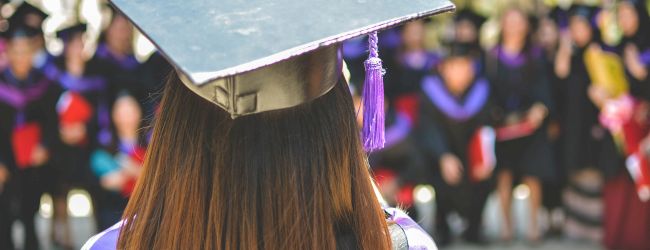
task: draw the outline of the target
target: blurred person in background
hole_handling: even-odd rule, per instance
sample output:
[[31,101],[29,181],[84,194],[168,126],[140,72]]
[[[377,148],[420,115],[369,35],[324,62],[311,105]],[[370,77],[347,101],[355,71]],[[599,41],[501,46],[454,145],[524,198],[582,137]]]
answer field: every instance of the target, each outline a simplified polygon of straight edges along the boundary
[[[451,44],[450,52],[438,67],[439,74],[427,76],[422,83],[422,97],[418,129],[420,141],[420,147],[429,163],[426,169],[421,169],[421,175],[432,173],[432,178],[428,180],[436,188],[436,242],[443,247],[451,242],[450,229],[446,218],[452,211],[456,211],[467,220],[469,225],[462,237],[467,241],[476,244],[486,243],[481,234],[482,215],[484,205],[491,188],[488,180],[494,167],[494,131],[490,128],[483,128],[490,123],[490,85],[476,68],[476,62],[482,54],[476,47],[463,43]],[[471,145],[471,140],[479,140],[476,145]],[[486,148],[492,148],[484,152],[480,152]],[[476,152],[484,153],[477,157]],[[483,155],[488,158],[481,159]]]
[[417,109],[418,103],[417,94],[420,90],[420,83],[423,77],[431,72],[439,62],[440,58],[437,53],[429,51],[424,47],[426,34],[425,24],[425,20],[419,20],[405,23],[400,29],[402,42],[395,55],[397,64],[393,74],[392,81],[388,81],[385,88],[387,93],[387,97],[396,109],[408,115],[413,121],[417,120]]
[[101,74],[107,81],[110,96],[109,101],[113,102],[119,93],[125,90],[129,92],[138,100],[141,102],[147,97],[143,89],[141,65],[134,55],[133,44],[134,28],[128,19],[120,13],[112,9],[112,7],[108,7],[111,11],[112,17],[108,26],[102,34],[99,39],[98,45],[93,60],[97,60]]
[[112,120],[114,131],[114,139],[112,145],[95,150],[92,154],[90,159],[93,172],[99,180],[101,188],[97,195],[97,224],[100,231],[104,230],[119,221],[124,210],[139,174],[146,149],[145,145],[146,139],[141,126],[143,111],[140,102],[127,92],[123,91],[118,96],[112,108]]
[[[7,52],[10,65],[0,73],[0,117],[0,155],[3,160],[2,164],[10,169],[9,183],[5,185],[3,192],[9,192],[15,205],[17,216],[24,226],[24,249],[39,249],[39,244],[35,229],[34,218],[39,208],[40,197],[44,190],[44,183],[51,180],[42,175],[47,170],[52,148],[58,134],[58,124],[55,109],[57,98],[60,92],[57,84],[53,82],[33,66],[33,58],[38,48],[38,43],[34,41],[40,32],[27,25],[18,16],[9,19],[9,30],[4,34],[8,42]],[[14,248],[9,241],[8,249]]]
[[650,203],[647,190],[638,189],[639,179],[642,175],[648,178],[650,174],[648,162],[650,143],[650,103],[650,79],[648,75],[650,68],[650,19],[645,1],[624,0],[617,4],[617,22],[624,36],[619,46],[619,53],[624,65],[626,78],[630,86],[630,93],[634,100],[633,114],[626,127],[631,123],[639,130],[631,136],[625,136],[623,151],[627,159],[625,165],[621,164],[610,168],[606,172],[606,180],[603,194],[605,203],[604,218],[604,245],[609,249],[650,249]]
[[530,243],[538,243],[541,238],[538,221],[538,212],[541,205],[541,180],[554,178],[553,160],[553,156],[546,129],[546,119],[551,109],[552,99],[541,50],[533,45],[531,39],[532,26],[528,15],[523,11],[514,7],[510,7],[504,11],[501,17],[501,35],[498,45],[490,51],[486,57],[486,67],[487,77],[491,85],[495,106],[493,113],[497,123],[496,133],[497,137],[496,151],[497,159],[497,190],[500,198],[504,221],[501,236],[502,240],[509,241],[513,239],[511,211],[512,184],[520,181],[530,188],[530,206],[529,226],[526,238]]
[[33,59],[33,66],[38,70],[43,70],[53,62],[54,57],[46,50],[44,34],[42,30],[43,23],[49,15],[33,5],[23,0],[12,15],[12,18],[16,18],[22,21],[26,25],[38,33],[34,38],[34,42],[36,50]]
[[611,134],[600,124],[599,117],[601,100],[593,93],[598,86],[594,85],[586,66],[585,59],[585,54],[588,49],[601,49],[600,38],[600,33],[596,24],[596,15],[600,9],[595,7],[580,5],[573,5],[570,9],[568,15],[568,29],[562,35],[555,61],[555,74],[561,79],[565,91],[564,108],[561,115],[564,123],[564,142],[562,146],[564,164],[568,173],[568,188],[563,192],[566,215],[566,221],[565,232],[568,237],[579,239],[586,239],[597,242],[602,238],[602,180],[601,169],[613,166],[620,166],[622,162]]
[[67,194],[73,188],[82,188],[88,191],[94,197],[97,181],[90,169],[90,154],[97,146],[106,146],[111,143],[110,122],[110,116],[108,109],[106,82],[99,74],[99,70],[96,61],[89,61],[87,56],[84,52],[84,36],[87,24],[78,23],[57,32],[57,36],[64,42],[64,49],[62,55],[55,59],[53,63],[45,69],[48,76],[53,77],[58,81],[65,92],[60,96],[57,105],[57,111],[60,117],[59,131],[60,139],[54,148],[52,157],[53,161],[55,184],[51,191],[53,199],[53,214],[52,233],[53,243],[61,248],[68,249],[72,248],[71,229],[68,220]]

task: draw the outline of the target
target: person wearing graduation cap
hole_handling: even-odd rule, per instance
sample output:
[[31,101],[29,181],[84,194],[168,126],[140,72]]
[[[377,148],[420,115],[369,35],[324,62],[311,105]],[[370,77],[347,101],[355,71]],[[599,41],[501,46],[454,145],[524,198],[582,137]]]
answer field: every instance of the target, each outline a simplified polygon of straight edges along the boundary
[[75,188],[82,188],[89,191],[92,197],[96,196],[97,181],[90,171],[89,160],[91,152],[97,147],[110,145],[112,139],[110,128],[110,119],[106,80],[99,75],[99,69],[97,61],[88,60],[84,52],[84,34],[87,24],[79,23],[58,31],[57,35],[64,43],[63,53],[44,69],[44,73],[50,78],[56,80],[64,91],[59,97],[57,104],[57,112],[59,116],[59,138],[53,148],[52,161],[54,184],[50,191],[53,197],[54,209],[52,227],[61,230],[52,230],[53,243],[66,248],[71,248],[70,226],[68,222],[67,209],[67,196],[70,189]]
[[17,22],[21,22],[38,33],[34,38],[35,44],[37,49],[33,59],[33,64],[35,68],[42,70],[52,63],[54,58],[45,48],[45,43],[44,34],[42,30],[43,22],[49,15],[40,9],[25,1],[23,1],[16,9],[9,19],[13,19]]
[[0,157],[4,161],[1,163],[10,169],[9,183],[5,185],[3,195],[7,192],[14,197],[14,202],[18,205],[17,214],[18,218],[25,227],[25,241],[24,249],[39,249],[39,244],[35,230],[34,217],[39,208],[40,197],[43,191],[44,183],[50,180],[44,174],[48,169],[51,147],[56,140],[58,123],[55,109],[57,98],[60,92],[59,87],[33,66],[32,60],[38,48],[34,41],[34,37],[38,35],[38,31],[19,21],[13,19],[9,24],[9,29],[4,34],[8,42],[8,50],[9,66],[0,73],[0,116],[4,118],[0,120]]
[[[451,10],[455,7],[448,1],[412,1],[408,4],[385,1],[361,2],[342,1],[333,9],[326,1],[280,2],[252,1],[232,3],[208,3],[204,1],[112,1],[115,5],[139,27],[176,67],[166,86],[142,174],[120,223],[89,240],[83,249],[391,249],[437,249],[432,240],[417,224],[401,211],[382,207],[373,189],[364,148],[369,151],[380,149],[383,144],[383,115],[382,66],[378,57],[376,31],[411,20]],[[349,88],[342,76],[339,42],[352,37],[370,33],[370,48],[364,94],[364,139],[360,138]]]
[[421,103],[417,136],[419,140],[420,147],[429,162],[433,162],[421,173],[430,173],[427,182],[432,183],[436,190],[436,243],[443,245],[451,243],[451,235],[447,217],[452,211],[457,211],[468,220],[469,225],[463,236],[469,242],[480,244],[485,243],[481,235],[482,212],[487,196],[492,189],[488,180],[495,166],[494,147],[494,131],[490,126],[490,87],[488,82],[476,68],[474,63],[481,54],[475,47],[465,43],[455,43],[450,45],[449,52],[438,67],[438,74],[425,77],[422,82]]

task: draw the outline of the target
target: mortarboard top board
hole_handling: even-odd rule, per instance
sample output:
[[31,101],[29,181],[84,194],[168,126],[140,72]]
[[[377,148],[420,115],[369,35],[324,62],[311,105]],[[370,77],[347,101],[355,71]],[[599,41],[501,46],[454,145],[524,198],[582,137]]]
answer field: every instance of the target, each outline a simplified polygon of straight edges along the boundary
[[88,26],[84,23],[77,23],[77,24],[67,27],[56,32],[56,36],[61,39],[65,41],[72,37],[74,35],[78,33],[82,33],[86,31],[87,27]]
[[[306,64],[318,64],[314,68],[320,68],[321,74],[340,74],[338,43],[348,39],[395,26],[407,21],[426,17],[436,14],[453,10],[455,6],[447,0],[413,0],[407,1],[385,0],[335,1],[315,0],[294,1],[284,0],[211,1],[201,0],[139,0],[111,0],[112,4],[138,27],[176,68],[183,82],[193,91],[228,111],[233,117],[294,106],[323,94],[334,86],[330,79],[327,86],[297,87],[292,85],[304,84],[310,76],[292,71],[304,69]],[[293,101],[288,95],[304,96]],[[242,96],[247,93],[255,92],[255,96]],[[204,85],[213,85],[217,87],[205,89]],[[316,94],[304,94],[315,90]]]
[[10,20],[13,19],[20,21],[24,23],[32,28],[37,29],[40,33],[41,31],[42,22],[48,17],[48,14],[44,12],[40,9],[28,3],[23,1],[16,9],[13,14],[9,18]]
[[22,20],[16,19],[8,19],[8,26],[7,30],[3,31],[1,34],[2,37],[9,40],[17,38],[31,38],[36,36],[40,34],[40,30],[25,24]]

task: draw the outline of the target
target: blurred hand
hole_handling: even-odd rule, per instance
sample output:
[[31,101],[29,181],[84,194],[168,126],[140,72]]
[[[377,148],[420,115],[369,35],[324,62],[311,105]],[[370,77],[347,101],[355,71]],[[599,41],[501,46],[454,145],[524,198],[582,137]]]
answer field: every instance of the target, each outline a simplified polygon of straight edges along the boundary
[[473,177],[478,181],[482,181],[489,178],[491,175],[493,171],[494,167],[492,166],[482,166],[478,168],[475,168],[478,170],[473,173],[474,175]]
[[526,119],[536,128],[538,128],[542,124],[548,113],[548,109],[542,104],[540,103],[536,103],[528,110]]
[[599,84],[591,83],[588,90],[588,95],[592,102],[599,108],[603,106],[606,101],[610,98],[610,96],[606,89],[602,87]]
[[450,185],[455,186],[460,182],[463,172],[463,167],[461,161],[457,157],[452,154],[447,153],[443,155],[440,159],[440,165],[442,176],[445,182]]
[[648,74],[647,70],[644,65],[641,61],[638,48],[632,44],[628,44],[624,49],[624,62],[626,67],[634,78],[638,80],[642,80],[646,78]]
[[39,145],[36,146],[32,152],[31,157],[31,165],[34,166],[41,166],[46,163],[49,158],[49,154],[46,148],[39,144]]
[[81,123],[74,123],[72,124],[66,124],[61,126],[59,130],[60,135],[61,139],[65,144],[70,145],[77,145],[81,143],[85,139],[86,135],[86,128],[85,124]]
[[10,174],[8,170],[4,164],[0,164],[0,194],[4,188],[4,185],[8,180],[10,176]]
[[109,173],[101,177],[100,183],[102,187],[108,190],[114,191],[118,191],[122,190],[122,189],[125,184],[127,179],[126,179],[121,171],[116,171]]
[[126,176],[133,177],[137,178],[140,174],[142,169],[141,164],[135,161],[130,157],[126,157],[120,164],[122,168],[122,171]]
[[555,60],[554,69],[555,73],[558,77],[563,78],[567,77],[570,72],[571,68],[571,56],[573,52],[573,47],[571,38],[569,32],[563,32],[559,40],[559,45]]

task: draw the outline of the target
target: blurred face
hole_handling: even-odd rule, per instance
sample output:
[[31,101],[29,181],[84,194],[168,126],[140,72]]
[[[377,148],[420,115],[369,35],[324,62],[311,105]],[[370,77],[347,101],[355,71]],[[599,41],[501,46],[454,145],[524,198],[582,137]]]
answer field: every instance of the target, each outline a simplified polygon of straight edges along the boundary
[[502,18],[501,29],[502,37],[504,41],[509,41],[514,40],[521,41],[525,40],[527,34],[529,29],[529,25],[528,20],[526,16],[522,11],[514,9],[510,9],[504,13],[504,15]]
[[9,61],[10,66],[12,71],[17,78],[21,79],[25,79],[29,73],[32,67],[33,56],[35,52],[34,47],[33,40],[29,38],[15,38],[9,42],[7,50],[7,54]]
[[133,35],[133,27],[125,17],[121,15],[116,15],[107,30],[106,41],[109,47],[119,53],[126,54],[131,52],[131,46]]
[[83,142],[86,136],[86,125],[83,123],[77,122],[79,123],[63,124],[61,125],[59,130],[61,138],[63,142],[69,145],[77,145]]
[[618,23],[623,32],[624,36],[633,36],[637,32],[639,25],[639,19],[638,14],[632,4],[628,2],[623,2],[619,5],[618,12]]
[[442,76],[448,89],[454,94],[459,95],[465,92],[471,83],[473,79],[475,74],[473,65],[473,61],[468,57],[453,57],[447,59],[441,64],[440,69],[441,76]]
[[131,96],[122,96],[116,100],[113,110],[112,118],[119,135],[120,134],[136,134],[139,127],[142,115],[140,106],[136,99]]
[[455,28],[455,38],[457,42],[466,43],[472,43],[477,41],[478,39],[478,31],[474,24],[468,20],[461,20],[456,23]]
[[569,26],[571,37],[575,44],[579,47],[585,47],[591,42],[593,34],[592,33],[592,29],[588,20],[583,17],[579,16],[573,16],[570,20]]
[[557,27],[553,21],[547,18],[544,18],[540,24],[539,32],[538,35],[538,39],[541,45],[546,48],[552,48],[556,46],[558,39],[558,31]]
[[69,40],[66,45],[65,51],[65,55],[67,59],[79,59],[83,58],[83,52],[84,48],[82,35],[81,33],[73,35]]
[[424,35],[424,26],[423,21],[420,20],[416,21],[410,22],[404,25],[402,32],[402,38],[405,46],[407,50],[421,49],[423,47]]

